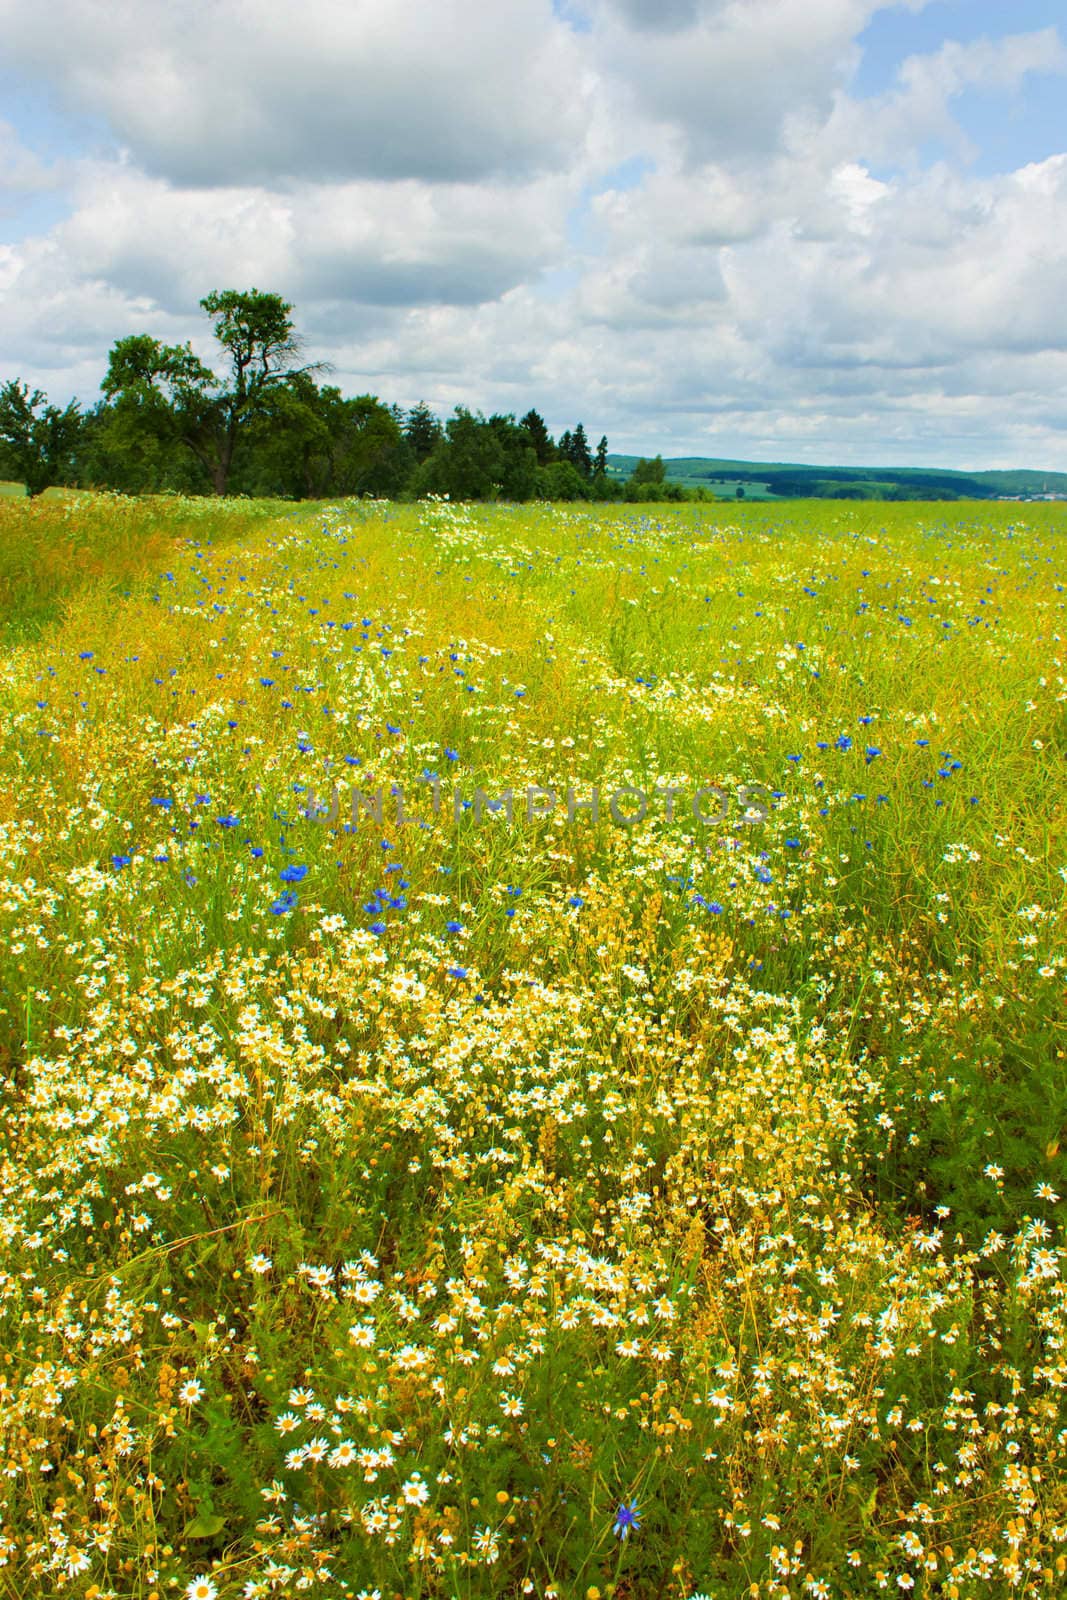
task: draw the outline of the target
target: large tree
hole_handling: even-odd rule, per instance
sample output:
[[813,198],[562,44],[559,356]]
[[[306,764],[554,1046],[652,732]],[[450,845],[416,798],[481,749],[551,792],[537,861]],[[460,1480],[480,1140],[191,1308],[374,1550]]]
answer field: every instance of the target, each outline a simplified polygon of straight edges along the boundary
[[407,412],[403,424],[403,433],[416,461],[420,463],[427,459],[444,437],[444,430],[440,422],[425,402],[421,401]]
[[291,318],[292,306],[277,295],[254,290],[213,291],[199,303],[212,320],[214,334],[230,366],[224,380],[196,356],[190,345],[168,346],[148,335],[131,335],[113,345],[103,389],[130,426],[177,442],[186,447],[204,469],[216,494],[225,495],[239,442],[252,423],[284,408],[276,405],[279,393],[301,376],[322,370],[322,363],[294,366],[300,347]]
[[562,458],[571,462],[579,473],[585,478],[591,477],[593,469],[593,460],[583,423],[579,422],[573,432],[565,432],[561,437],[559,443],[559,453]]
[[544,419],[536,409],[531,409],[521,420],[520,426],[525,430],[535,451],[538,465],[543,467],[556,458],[556,449]]
[[13,378],[0,388],[0,452],[8,470],[24,483],[28,494],[34,496],[53,484],[70,481],[75,469],[75,456],[82,429],[82,419],[77,402],[72,401],[63,409],[49,404],[44,394]]

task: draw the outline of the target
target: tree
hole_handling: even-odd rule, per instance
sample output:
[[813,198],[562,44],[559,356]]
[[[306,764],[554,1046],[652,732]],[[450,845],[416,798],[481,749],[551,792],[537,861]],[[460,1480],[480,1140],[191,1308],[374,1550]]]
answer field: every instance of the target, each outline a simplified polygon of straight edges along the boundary
[[480,414],[476,415],[463,407],[457,407],[453,417],[448,420],[444,435],[431,454],[417,469],[409,488],[417,496],[433,493],[446,495],[455,500],[495,499],[502,489],[507,467],[506,455],[495,428]]
[[561,436],[559,447],[560,458],[571,462],[579,473],[585,478],[592,477],[593,463],[583,423],[579,422],[573,432],[567,432]]
[[318,387],[308,374],[300,374],[273,393],[268,408],[248,426],[241,461],[231,481],[241,490],[256,495],[285,495],[300,498],[323,498],[336,495],[387,494],[399,492],[410,465],[410,453],[393,410],[371,395],[345,398],[336,386]]
[[536,496],[538,462],[535,448],[525,425],[517,423],[513,414],[493,414],[488,421],[503,451],[504,463],[500,486],[501,499],[511,502],[524,502]]
[[589,484],[570,460],[558,460],[538,469],[536,477],[537,497],[546,501],[572,501],[589,498]]
[[167,346],[148,335],[131,335],[113,345],[103,388],[133,426],[179,442],[190,451],[207,474],[216,495],[226,493],[238,443],[253,422],[269,413],[276,394],[302,375],[323,371],[323,363],[293,367],[301,343],[294,334],[290,305],[278,295],[252,290],[213,291],[199,302],[212,319],[214,335],[229,361],[228,383],[221,379],[193,353],[191,345]]
[[538,466],[545,466],[556,458],[556,449],[544,419],[536,409],[531,409],[521,420],[520,425],[525,431],[536,454]]
[[593,465],[594,475],[607,477],[608,465],[608,441],[606,436],[602,436],[597,446]]
[[25,485],[29,495],[36,495],[53,484],[69,481],[74,472],[76,453],[82,429],[82,419],[77,402],[72,401],[62,410],[48,403],[45,394],[13,379],[0,387],[0,443],[10,468]]
[[576,467],[586,479],[592,476],[593,466],[592,457],[583,423],[579,422],[576,426],[572,438],[572,459]]
[[665,481],[666,473],[666,468],[661,456],[657,454],[655,458],[649,459],[641,458],[634,467],[628,482],[634,484],[661,484]]
[[165,432],[147,430],[128,408],[102,399],[83,415],[83,437],[78,449],[78,481],[84,485],[105,487],[122,492],[138,494],[170,491],[194,495],[204,488],[202,467],[180,442]]
[[418,463],[426,460],[441,440],[444,432],[440,422],[424,401],[421,401],[407,413],[403,428],[404,436],[412,450]]

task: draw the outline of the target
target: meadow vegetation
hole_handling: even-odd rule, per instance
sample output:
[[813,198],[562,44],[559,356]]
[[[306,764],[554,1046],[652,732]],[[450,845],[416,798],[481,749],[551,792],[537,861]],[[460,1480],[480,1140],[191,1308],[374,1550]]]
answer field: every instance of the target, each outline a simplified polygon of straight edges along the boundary
[[[1067,1590],[1067,1063],[1064,1038],[1065,510],[1054,506],[781,504],[671,507],[244,502],[80,496],[0,502],[2,596],[0,982],[0,1596],[217,1600],[267,1597],[858,1600],[881,1593],[958,1600]],[[765,821],[735,804],[713,825],[658,797],[641,824],[618,826],[606,806],[614,789],[697,791],[771,790]],[[526,785],[556,789],[557,811],[526,820]],[[513,789],[515,815],[469,802]],[[382,789],[383,822],[348,802]],[[426,800],[398,820],[392,789]],[[599,786],[602,812],[565,810]],[[342,802],[334,826],[319,807],[336,785]]]

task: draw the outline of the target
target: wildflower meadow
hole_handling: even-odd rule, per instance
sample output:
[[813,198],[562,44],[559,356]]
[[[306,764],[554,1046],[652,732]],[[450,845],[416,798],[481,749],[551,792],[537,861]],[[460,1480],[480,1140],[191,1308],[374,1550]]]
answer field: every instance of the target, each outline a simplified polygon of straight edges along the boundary
[[1064,1025],[1066,508],[1052,504],[477,505],[360,500],[318,505],[79,494],[0,500],[0,1053],[0,1597],[87,1600],[513,1600],[861,1600],[881,1594],[939,1600],[1067,1594],[1067,1065]]

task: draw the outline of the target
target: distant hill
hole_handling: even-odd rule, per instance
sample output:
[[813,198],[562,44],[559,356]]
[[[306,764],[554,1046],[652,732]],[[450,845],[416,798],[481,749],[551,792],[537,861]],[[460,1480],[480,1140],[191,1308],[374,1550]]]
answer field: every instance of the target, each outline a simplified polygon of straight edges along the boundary
[[[819,497],[853,499],[945,499],[1051,495],[1067,497],[1067,474],[1024,469],[960,472],[951,469],[813,466],[808,464],[751,462],[716,458],[666,458],[667,480],[691,487],[702,486],[719,495],[736,497],[739,486],[747,498]],[[632,455],[608,454],[608,471],[612,477],[627,479],[640,458]]]

